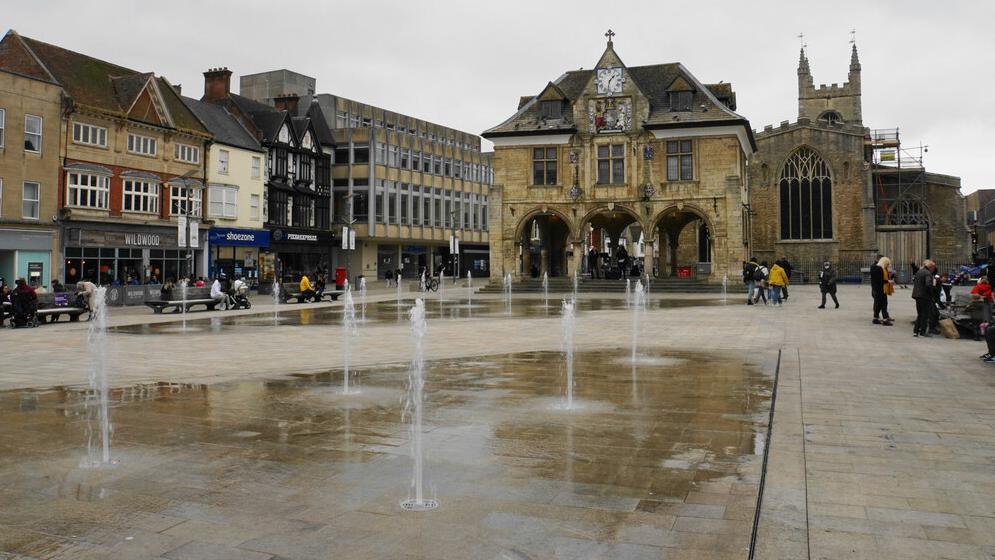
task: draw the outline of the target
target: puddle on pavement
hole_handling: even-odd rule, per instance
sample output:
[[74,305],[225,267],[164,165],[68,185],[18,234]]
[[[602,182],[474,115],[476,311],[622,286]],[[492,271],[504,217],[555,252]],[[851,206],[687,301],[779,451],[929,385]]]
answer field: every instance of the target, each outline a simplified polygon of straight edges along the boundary
[[[284,325],[302,326],[340,324],[342,319],[342,305],[311,307],[306,304],[289,304],[280,307],[280,314],[277,318],[272,312],[215,317],[207,319],[196,319],[197,313],[189,313],[185,328],[180,324],[178,314],[175,322],[131,325],[110,328],[109,332],[125,334],[185,334],[218,332],[234,327],[274,327]],[[426,300],[426,315],[427,319],[525,318],[558,317],[561,311],[561,299],[551,299],[547,308],[541,299],[523,299],[513,299],[510,314],[504,301],[496,299],[474,300],[472,304],[464,300]],[[365,318],[358,301],[356,305],[357,321],[361,324],[408,322],[408,311],[414,303],[414,299],[402,299],[399,306],[394,300],[367,303]],[[646,305],[649,310],[721,305],[721,301],[709,299],[664,299],[649,300]],[[578,312],[610,311],[627,309],[623,299],[581,299],[577,301]]]
[[[386,557],[405,549],[401,535],[467,539],[463,558],[510,550],[522,550],[530,557],[555,557],[557,538],[574,538],[569,522],[582,507],[597,539],[646,522],[642,516],[682,506],[689,492],[725,492],[734,484],[745,506],[756,497],[772,377],[730,356],[692,353],[665,353],[646,348],[635,365],[627,362],[628,350],[577,351],[575,361],[575,399],[588,405],[573,411],[563,410],[564,376],[560,352],[534,352],[427,362],[426,415],[426,475],[431,493],[443,502],[439,510],[424,517],[399,511],[398,502],[406,496],[410,472],[408,425],[401,422],[401,401],[407,381],[407,364],[354,369],[358,395],[340,394],[341,371],[212,385],[149,384],[112,390],[113,457],[120,462],[112,469],[81,471],[75,467],[85,452],[85,419],[81,392],[65,389],[0,392],[0,497],[4,504],[0,524],[47,536],[40,541],[25,539],[10,551],[28,555],[60,546],[103,545],[143,524],[190,519],[226,526],[321,523],[337,527],[368,527],[360,536],[387,535],[397,550],[361,548],[390,545],[365,539],[339,542],[345,557]],[[523,519],[538,519],[545,538],[524,538],[519,530]]]

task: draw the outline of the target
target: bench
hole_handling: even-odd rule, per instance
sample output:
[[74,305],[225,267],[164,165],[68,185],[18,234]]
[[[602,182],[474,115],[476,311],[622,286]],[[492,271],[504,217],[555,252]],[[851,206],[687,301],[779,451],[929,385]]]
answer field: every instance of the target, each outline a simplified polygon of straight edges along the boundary
[[[287,304],[292,300],[296,300],[297,303],[304,303],[305,298],[300,291],[295,291],[291,292],[281,289],[280,296],[281,303]],[[345,292],[341,290],[324,290],[321,294],[317,301],[336,301],[340,295]]]
[[61,292],[59,293],[44,293],[38,295],[38,309],[37,314],[41,322],[57,322],[62,315],[66,315],[71,322],[77,322],[82,314],[86,313],[90,314],[90,309],[76,304],[76,294]]
[[174,308],[174,313],[182,311],[188,311],[194,306],[203,305],[207,311],[214,311],[216,306],[224,302],[224,300],[216,300],[210,297],[210,287],[192,287],[187,289],[187,295],[185,301],[181,296],[182,290],[178,287],[173,289],[171,299],[165,300],[150,300],[144,301],[145,305],[153,309],[154,313],[159,314],[165,309],[170,307]]

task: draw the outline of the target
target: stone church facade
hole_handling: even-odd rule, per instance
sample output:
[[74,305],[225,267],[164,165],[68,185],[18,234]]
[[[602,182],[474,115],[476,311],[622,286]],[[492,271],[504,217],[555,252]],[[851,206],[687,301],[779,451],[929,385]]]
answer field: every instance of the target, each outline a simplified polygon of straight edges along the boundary
[[787,257],[805,274],[812,276],[823,259],[835,262],[846,274],[857,275],[881,254],[889,255],[898,266],[900,274],[907,274],[911,264],[929,257],[951,266],[967,261],[969,254],[968,233],[965,223],[965,208],[958,177],[926,172],[920,152],[902,147],[898,129],[874,130],[864,126],[861,103],[861,69],[856,44],[852,45],[847,83],[815,87],[806,52],[802,49],[798,69],[798,117],[795,123],[782,122],[779,127],[769,126],[756,133],[757,150],[750,162],[750,230],[751,250],[761,261]]
[[748,255],[747,222],[747,163],[756,146],[748,120],[735,112],[735,95],[730,84],[703,84],[680,63],[627,67],[615,52],[610,32],[607,48],[593,69],[568,71],[535,94],[521,98],[517,111],[507,120],[482,134],[494,144],[495,187],[491,202],[491,274],[511,274],[516,278],[545,275],[562,276],[590,272],[587,254],[593,248],[613,257],[623,238],[631,254],[640,239],[646,272],[659,276],[692,275],[703,281],[721,282],[723,275],[738,276],[742,260]]

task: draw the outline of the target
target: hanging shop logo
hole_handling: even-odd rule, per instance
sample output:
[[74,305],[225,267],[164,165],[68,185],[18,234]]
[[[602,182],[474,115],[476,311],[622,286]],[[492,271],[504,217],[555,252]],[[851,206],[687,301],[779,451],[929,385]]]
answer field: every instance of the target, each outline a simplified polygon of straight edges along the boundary
[[145,246],[156,247],[160,246],[160,236],[157,234],[129,233],[124,233],[124,244],[134,246]]

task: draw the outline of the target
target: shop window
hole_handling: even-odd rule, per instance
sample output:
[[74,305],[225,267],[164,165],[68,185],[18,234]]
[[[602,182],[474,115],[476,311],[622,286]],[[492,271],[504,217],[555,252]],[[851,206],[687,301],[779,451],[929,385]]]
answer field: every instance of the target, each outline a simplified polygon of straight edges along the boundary
[[130,212],[154,214],[158,214],[159,210],[159,183],[150,181],[128,180],[123,181],[123,211]]
[[22,219],[33,220],[39,220],[39,215],[40,189],[40,184],[36,182],[23,182],[23,189],[22,212]]
[[270,221],[273,225],[288,225],[286,220],[288,204],[288,193],[282,190],[270,189],[268,197],[268,214]]
[[24,140],[24,151],[40,153],[42,148],[42,138],[43,122],[41,117],[30,115],[25,115]]
[[693,148],[691,140],[682,140],[678,141],[669,141],[666,143],[667,157],[667,181],[680,181],[693,180]]
[[109,196],[109,177],[100,175],[71,172],[67,174],[67,206],[82,208],[107,209]]

